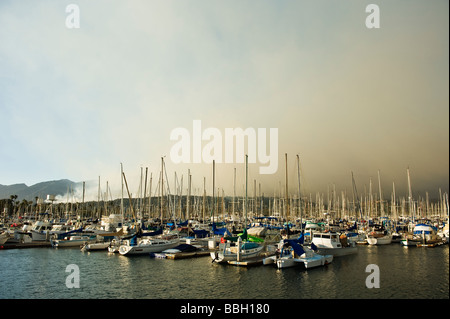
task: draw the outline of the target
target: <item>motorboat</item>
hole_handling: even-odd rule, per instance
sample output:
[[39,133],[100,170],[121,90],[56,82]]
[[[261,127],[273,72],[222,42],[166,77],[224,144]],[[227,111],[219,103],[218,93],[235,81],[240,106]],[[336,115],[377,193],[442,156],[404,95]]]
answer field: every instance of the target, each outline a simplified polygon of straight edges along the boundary
[[426,224],[416,224],[413,230],[413,234],[407,234],[401,242],[402,246],[414,246],[433,247],[436,245],[443,243],[443,239],[437,234],[437,230],[431,226]]
[[52,247],[56,248],[69,247],[80,247],[85,244],[97,241],[97,237],[92,235],[77,235],[79,234],[75,235],[68,236],[62,239],[51,239],[51,241]]
[[32,239],[32,241],[48,241],[50,238],[50,232],[53,227],[53,223],[49,221],[39,220],[33,224],[31,231],[30,229],[30,231]]
[[137,236],[133,236],[130,240],[126,240],[120,245],[119,250],[120,255],[138,255],[161,252],[167,249],[174,248],[179,244],[180,240],[178,236],[174,237],[170,236],[155,237],[153,236],[143,237],[137,238]]
[[311,245],[311,249],[315,250],[317,248],[319,254],[324,255],[333,255],[334,257],[352,254],[357,253],[357,247],[355,242],[348,242],[345,234],[340,235],[335,232],[318,232],[313,234]]

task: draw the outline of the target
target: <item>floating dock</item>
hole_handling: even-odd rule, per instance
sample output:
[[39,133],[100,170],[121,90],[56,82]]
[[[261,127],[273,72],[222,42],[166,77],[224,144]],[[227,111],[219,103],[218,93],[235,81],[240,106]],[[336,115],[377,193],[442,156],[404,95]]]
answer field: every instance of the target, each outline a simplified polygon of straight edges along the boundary
[[2,245],[0,245],[0,250],[5,249],[15,249],[34,248],[46,248],[51,247],[51,243],[49,242],[44,242],[38,242],[22,243],[16,242],[18,243],[8,243],[8,242]]

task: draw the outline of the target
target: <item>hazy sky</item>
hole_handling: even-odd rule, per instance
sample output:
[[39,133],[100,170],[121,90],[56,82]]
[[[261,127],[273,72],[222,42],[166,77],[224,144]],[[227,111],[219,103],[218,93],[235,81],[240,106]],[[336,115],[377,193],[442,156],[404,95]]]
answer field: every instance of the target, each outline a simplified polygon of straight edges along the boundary
[[[377,172],[380,171],[383,190],[389,195],[394,181],[399,194],[405,194],[407,184],[406,168],[410,166],[413,191],[437,196],[439,188],[449,191],[449,2],[445,0],[419,1],[328,1],[278,0],[216,1],[212,0],[142,1],[97,0],[47,1],[0,1],[0,184],[26,183],[30,185],[43,181],[67,178],[74,181],[97,180],[99,176],[115,190],[120,187],[120,163],[123,163],[133,194],[138,190],[140,167],[149,167],[156,181],[162,156],[166,156],[169,181],[173,187],[174,173],[184,176],[184,189],[187,184],[187,170],[191,169],[193,188],[202,188],[205,176],[208,193],[212,193],[212,164],[174,164],[170,157],[170,150],[176,142],[169,139],[174,128],[185,128],[193,134],[193,120],[201,120],[202,129],[215,128],[224,135],[225,128],[278,128],[278,170],[276,174],[260,175],[258,163],[249,165],[249,189],[253,194],[253,179],[257,180],[266,194],[272,194],[284,186],[284,153],[288,154],[289,186],[294,194],[297,190],[296,154],[300,155],[303,193],[326,191],[329,184],[351,193],[351,170],[361,193],[371,180],[378,187]],[[244,164],[217,164],[216,185],[232,195],[233,167],[237,169],[238,192],[242,191],[244,180]],[[376,3],[380,10],[380,28],[366,28],[366,5]],[[68,28],[66,6],[75,3],[80,11],[80,28]]]

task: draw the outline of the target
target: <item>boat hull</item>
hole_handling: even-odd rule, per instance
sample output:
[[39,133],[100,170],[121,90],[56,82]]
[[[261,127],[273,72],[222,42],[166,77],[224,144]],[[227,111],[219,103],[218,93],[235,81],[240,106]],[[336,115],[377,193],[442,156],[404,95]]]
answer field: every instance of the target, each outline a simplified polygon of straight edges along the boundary
[[0,234],[0,245],[2,245],[6,243],[10,237],[8,233],[7,232],[3,232],[5,233]]
[[107,249],[110,245],[110,243],[109,242],[106,242],[102,243],[89,243],[83,246],[82,249],[83,250],[88,251],[103,250],[107,250]]
[[384,245],[391,244],[392,242],[392,235],[386,235],[388,236],[378,237],[368,237],[367,240],[368,244],[371,245]]
[[326,265],[332,262],[333,258],[333,255],[322,255],[320,256],[316,255],[312,257],[303,258],[299,258],[299,262],[303,262],[305,268],[308,269],[312,268]]
[[79,247],[87,243],[95,242],[96,240],[96,238],[81,238],[79,239],[70,239],[56,240],[52,240],[51,242],[52,246],[56,248],[71,247]]
[[242,261],[260,256],[263,250],[264,246],[259,246],[256,248],[245,250],[241,250],[239,253],[239,257],[237,252],[234,252],[226,248],[227,249],[220,249],[214,252],[211,252],[210,255],[213,260],[213,262],[222,263],[226,263],[230,261]]
[[158,253],[163,251],[167,249],[173,248],[179,245],[179,239],[175,239],[177,240],[173,240],[162,242],[160,241],[156,242],[150,241],[135,245],[134,246],[130,245],[121,245],[119,248],[119,253],[122,255],[138,255],[154,253]]
[[295,258],[291,256],[289,257],[273,258],[269,257],[264,259],[263,264],[266,265],[274,263],[276,264],[277,268],[281,269],[293,267],[301,266],[306,269],[309,269],[317,267],[326,265],[332,262],[333,258],[333,255],[326,255],[314,254],[314,256],[307,257],[303,257]]
[[357,253],[358,249],[356,246],[354,247],[350,247],[334,248],[318,247],[318,249],[317,253],[321,255],[331,255],[335,257],[349,255]]

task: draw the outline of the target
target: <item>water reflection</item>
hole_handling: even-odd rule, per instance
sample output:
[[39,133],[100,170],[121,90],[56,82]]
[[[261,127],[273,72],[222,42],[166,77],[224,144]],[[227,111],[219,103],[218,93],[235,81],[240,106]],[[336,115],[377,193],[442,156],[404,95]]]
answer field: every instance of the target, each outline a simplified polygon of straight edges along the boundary
[[[37,249],[0,251],[0,268],[2,272],[0,294],[1,298],[190,298],[212,299],[229,298],[233,299],[250,298],[302,299],[313,298],[448,298],[449,280],[449,246],[433,248],[406,248],[393,244],[384,246],[361,246],[355,255],[336,257],[330,265],[307,270],[297,267],[279,270],[274,265],[246,268],[212,263],[209,257],[180,260],[153,259],[148,256],[124,256],[99,252],[91,253],[83,253],[75,249]],[[81,289],[68,289],[65,285],[65,280],[68,275],[65,271],[67,264],[77,264],[80,269]],[[368,264],[377,264],[380,270],[380,289],[368,289],[365,284],[368,274],[366,268]]]

